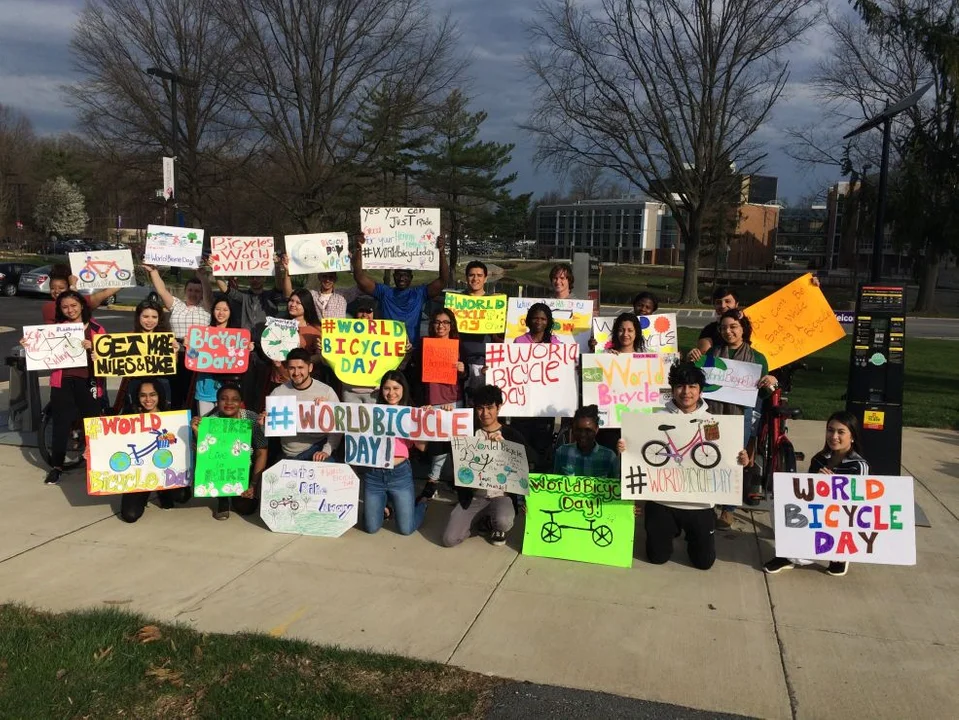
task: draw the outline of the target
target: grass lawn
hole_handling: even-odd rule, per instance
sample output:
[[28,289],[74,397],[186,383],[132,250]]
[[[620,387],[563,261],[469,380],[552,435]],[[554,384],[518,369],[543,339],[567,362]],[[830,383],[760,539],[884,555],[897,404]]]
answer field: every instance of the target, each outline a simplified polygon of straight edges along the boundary
[[342,650],[262,635],[207,635],[181,627],[149,624],[143,617],[113,609],[55,614],[42,613],[21,606],[1,605],[0,610],[0,717],[7,718],[289,718],[352,717],[483,718],[491,690],[500,680],[446,666],[387,655]]

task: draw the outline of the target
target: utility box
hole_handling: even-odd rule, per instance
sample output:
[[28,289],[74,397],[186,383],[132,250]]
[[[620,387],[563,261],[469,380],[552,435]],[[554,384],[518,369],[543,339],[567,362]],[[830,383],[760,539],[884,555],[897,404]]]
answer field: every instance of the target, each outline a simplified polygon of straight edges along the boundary
[[847,391],[847,411],[855,415],[860,424],[862,453],[869,464],[871,473],[882,475],[899,475],[901,462],[905,340],[905,288],[901,286],[862,284],[858,290]]

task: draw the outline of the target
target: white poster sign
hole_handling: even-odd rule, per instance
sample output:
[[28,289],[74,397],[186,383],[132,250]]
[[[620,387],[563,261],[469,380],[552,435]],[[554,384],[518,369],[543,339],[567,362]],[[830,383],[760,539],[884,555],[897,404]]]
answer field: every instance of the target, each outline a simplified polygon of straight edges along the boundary
[[666,376],[668,368],[662,355],[654,353],[624,354],[583,354],[582,359],[582,405],[596,404],[600,410],[600,421],[602,428],[621,428],[623,415],[632,412],[651,412],[653,408],[665,407],[664,390],[669,391]]
[[486,345],[486,381],[502,390],[505,402],[499,413],[506,417],[572,417],[578,407],[577,362],[579,355],[579,346],[574,344],[520,343],[508,344],[492,343]]
[[695,503],[740,505],[742,501],[742,468],[737,462],[737,454],[743,447],[744,432],[742,418],[738,416],[694,416],[661,412],[648,415],[629,412],[623,416],[622,435],[626,445],[621,464],[621,491],[623,499]]
[[357,523],[359,502],[359,479],[348,465],[324,462],[320,463],[285,459],[265,470],[262,477],[260,516],[270,531],[322,537],[339,537]]
[[171,200],[175,195],[175,159],[172,157],[162,157],[163,192],[165,200]]
[[286,319],[267,317],[260,339],[260,345],[265,355],[271,360],[280,361],[285,360],[290,350],[299,347],[300,340],[298,330],[298,325],[296,319]]
[[135,286],[134,265],[131,250],[120,250],[80,252],[69,253],[69,258],[71,269],[71,274],[77,278],[77,289],[99,289]]
[[525,323],[527,312],[532,305],[543,302],[551,309],[554,323],[552,332],[561,342],[578,344],[582,352],[589,352],[588,344],[591,332],[594,306],[592,300],[586,300],[538,298],[509,298],[505,339],[511,341],[527,333],[528,329]]
[[144,263],[151,265],[193,268],[198,268],[203,248],[204,233],[203,229],[155,225],[150,224],[147,228],[144,256]]
[[[678,346],[676,313],[663,313],[639,317],[641,333],[645,343],[645,351],[660,353],[674,353],[679,352]],[[606,351],[606,346],[611,340],[612,329],[616,318],[609,316],[592,318],[592,331],[596,344],[595,353],[602,353]]]
[[703,389],[704,399],[733,404],[751,408],[756,405],[758,393],[758,383],[761,377],[762,365],[705,355],[696,363],[704,372],[707,384]]
[[212,236],[209,262],[214,276],[227,277],[235,277],[270,276],[274,274],[274,237],[236,236]]
[[286,253],[289,259],[288,271],[291,276],[315,273],[325,273],[351,270],[347,232],[335,232],[333,233],[322,233],[291,235],[285,236]]
[[26,367],[27,371],[50,370],[87,366],[88,361],[87,351],[81,346],[85,337],[83,323],[56,324],[24,326],[23,332]]
[[441,231],[441,214],[438,208],[408,208],[366,207],[361,209],[361,227],[366,240],[362,248],[364,270],[384,269],[435,270],[439,269],[439,252],[435,244]]
[[456,485],[475,489],[494,490],[523,495],[529,495],[529,468],[526,449],[522,444],[504,440],[493,441],[483,437],[456,438],[452,441],[454,480]]

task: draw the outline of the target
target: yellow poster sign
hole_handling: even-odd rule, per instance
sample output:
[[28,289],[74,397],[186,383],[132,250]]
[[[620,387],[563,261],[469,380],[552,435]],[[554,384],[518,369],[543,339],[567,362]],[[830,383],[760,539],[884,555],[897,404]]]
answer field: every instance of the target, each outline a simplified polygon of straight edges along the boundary
[[174,335],[169,332],[156,332],[154,333],[125,333],[99,334],[93,336],[94,374],[98,377],[126,377],[171,375],[176,373],[176,360],[177,354]]
[[539,298],[509,298],[505,339],[508,344],[528,331],[525,321],[526,315],[531,306],[538,303],[543,303],[550,307],[553,315],[553,326],[552,333],[564,344],[579,344],[581,351],[588,351],[588,342],[591,335],[594,304],[592,300]]
[[845,337],[845,333],[819,287],[812,284],[812,275],[807,273],[745,310],[753,326],[751,345],[767,358],[769,371],[786,365],[821,349]]
[[873,411],[867,410],[864,412],[863,425],[863,429],[872,430],[882,430],[884,426],[884,411]]
[[506,295],[473,296],[455,293],[445,293],[445,307],[453,312],[456,318],[459,333],[482,334],[502,334],[506,328],[507,306],[508,299]]
[[404,323],[390,320],[334,319],[325,319],[322,324],[321,353],[341,382],[360,387],[373,387],[378,385],[386,372],[399,367],[406,353],[407,335]]

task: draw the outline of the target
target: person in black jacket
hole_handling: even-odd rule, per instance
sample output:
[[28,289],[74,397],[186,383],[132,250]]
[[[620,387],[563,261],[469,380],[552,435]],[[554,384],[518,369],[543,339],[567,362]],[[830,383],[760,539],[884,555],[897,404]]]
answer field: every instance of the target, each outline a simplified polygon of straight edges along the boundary
[[[474,525],[478,526],[487,518],[490,525],[490,543],[500,547],[505,544],[507,534],[513,525],[517,510],[526,513],[525,498],[521,495],[516,495],[496,490],[478,489],[456,486],[458,501],[449,518],[442,540],[444,547],[452,547],[459,544],[471,535]],[[524,445],[530,466],[535,463],[535,455],[519,432],[513,428],[499,422],[498,413],[505,400],[499,387],[488,385],[476,390],[473,396],[477,429],[475,435],[495,442],[505,440]]]

